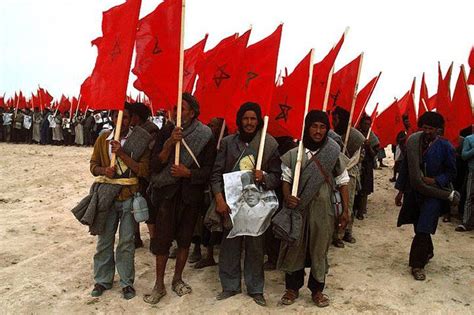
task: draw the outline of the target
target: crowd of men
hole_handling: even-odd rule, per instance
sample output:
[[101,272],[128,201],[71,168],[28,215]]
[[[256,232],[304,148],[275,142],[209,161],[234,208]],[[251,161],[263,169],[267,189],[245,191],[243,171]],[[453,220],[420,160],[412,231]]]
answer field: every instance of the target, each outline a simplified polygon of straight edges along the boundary
[[81,110],[70,112],[68,111],[52,110],[48,108],[41,110],[37,107],[32,110],[30,108],[20,109],[12,107],[7,109],[0,106],[0,142],[50,145],[81,146],[92,146],[99,135],[103,132],[113,128],[112,122],[108,111],[99,111],[87,110],[84,114]]
[[[181,127],[174,126],[175,114],[160,124],[152,123],[150,110],[142,103],[125,104],[119,141],[112,140],[118,112],[112,112],[112,122],[104,116],[101,122],[88,112],[83,118],[79,115],[64,128],[64,120],[59,113],[24,113],[40,124],[40,144],[43,139],[43,125],[50,115],[57,120],[62,132],[82,126],[84,145],[95,143],[90,163],[90,172],[97,177],[89,193],[72,211],[81,223],[89,225],[90,233],[98,236],[94,265],[94,287],[90,295],[97,297],[112,288],[114,274],[117,269],[124,298],[130,299],[137,295],[133,286],[135,274],[134,250],[143,245],[133,211],[137,197],[144,196],[149,212],[149,218],[146,222],[150,236],[150,251],[155,255],[156,271],[153,289],[143,297],[146,303],[156,304],[166,295],[165,272],[169,258],[176,259],[171,288],[179,297],[192,292],[192,288],[183,278],[183,271],[188,261],[197,269],[217,265],[222,289],[216,300],[226,299],[242,292],[242,271],[247,294],[259,305],[265,306],[265,270],[281,270],[285,275],[285,289],[279,303],[290,306],[298,298],[305,279],[305,268],[309,268],[308,286],[313,301],[317,307],[329,306],[330,300],[324,292],[329,265],[328,252],[330,244],[342,249],[346,243],[356,243],[353,219],[363,220],[367,212],[369,195],[374,191],[374,168],[383,167],[383,151],[376,136],[371,130],[371,117],[364,116],[357,128],[349,127],[349,112],[337,107],[329,114],[315,110],[309,112],[304,120],[303,153],[299,156],[297,143],[290,137],[275,138],[266,133],[261,168],[256,167],[263,124],[260,105],[250,102],[242,104],[236,115],[237,132],[228,134],[222,119],[214,117],[207,126],[199,121],[199,103],[191,94],[183,93]],[[401,207],[398,225],[413,224],[415,232],[408,262],[415,280],[426,280],[424,266],[434,256],[431,235],[435,233],[439,217],[457,207],[463,220],[457,231],[468,231],[474,227],[471,206],[471,190],[474,167],[474,136],[468,135],[457,150],[441,136],[445,121],[439,113],[428,112],[420,117],[417,128],[412,128],[404,118],[406,130],[400,133],[395,144],[396,167],[393,181],[398,192],[394,202]],[[269,229],[257,235],[230,235],[234,225],[244,223],[230,220],[231,209],[225,191],[224,175],[235,171],[249,171],[251,176],[242,181],[242,194],[250,210],[257,213],[262,204],[258,193],[274,190],[280,202]],[[292,191],[296,168],[301,161],[298,193]],[[27,130],[18,118],[19,128],[15,128],[19,113],[15,113],[10,124],[14,129]],[[175,164],[176,144],[180,146],[179,164]],[[220,245],[218,262],[214,256],[214,248]],[[115,235],[118,228],[119,241],[114,251]],[[110,128],[98,127],[99,123],[110,124]],[[117,163],[110,166],[114,155]],[[3,137],[7,125],[3,122]]]

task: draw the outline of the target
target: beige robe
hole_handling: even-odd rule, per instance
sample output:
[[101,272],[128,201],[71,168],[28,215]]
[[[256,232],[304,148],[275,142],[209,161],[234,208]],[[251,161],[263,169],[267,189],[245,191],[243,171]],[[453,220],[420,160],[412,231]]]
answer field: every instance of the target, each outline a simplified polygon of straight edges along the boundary
[[[278,269],[289,273],[297,271],[307,267],[311,267],[311,273],[318,282],[325,282],[325,277],[329,268],[327,257],[329,247],[332,241],[335,225],[335,219],[334,210],[331,199],[331,188],[328,183],[324,182],[321,187],[305,210],[303,216],[303,222],[304,228],[299,240],[292,244],[282,241],[277,265]],[[342,174],[344,170],[344,162],[340,157],[333,170],[333,176],[338,176]],[[303,168],[309,160],[303,154]],[[308,254],[311,262],[310,266],[306,266],[306,260]],[[296,160],[296,154],[290,158]]]

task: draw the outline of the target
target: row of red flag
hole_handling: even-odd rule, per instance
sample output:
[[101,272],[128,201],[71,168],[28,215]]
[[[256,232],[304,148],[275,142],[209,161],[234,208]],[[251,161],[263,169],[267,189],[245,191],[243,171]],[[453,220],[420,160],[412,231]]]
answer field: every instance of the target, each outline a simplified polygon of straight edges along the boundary
[[443,76],[440,64],[438,62],[438,83],[437,92],[431,96],[429,96],[424,72],[422,78],[420,88],[418,106],[415,102],[415,78],[411,87],[399,100],[395,100],[387,109],[377,116],[374,129],[380,139],[382,146],[394,143],[397,135],[400,131],[406,130],[403,123],[403,117],[406,116],[409,122],[410,128],[407,133],[412,133],[418,130],[417,121],[420,116],[427,111],[435,111],[439,113],[444,117],[445,121],[444,137],[450,141],[454,146],[458,145],[460,132],[464,129],[472,126],[473,122],[472,105],[468,84],[474,84],[474,47],[469,56],[470,73],[467,77],[464,66],[465,65],[461,65],[453,94],[451,95],[450,86],[453,66],[452,63],[445,75]]

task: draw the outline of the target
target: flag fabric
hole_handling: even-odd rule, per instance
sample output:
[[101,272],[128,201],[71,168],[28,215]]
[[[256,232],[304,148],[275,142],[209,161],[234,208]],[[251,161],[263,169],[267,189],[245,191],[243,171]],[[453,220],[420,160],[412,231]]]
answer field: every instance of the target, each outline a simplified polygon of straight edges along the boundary
[[226,117],[226,121],[232,121],[238,108],[245,102],[254,102],[260,105],[263,115],[268,115],[275,81],[277,63],[283,25],[279,25],[275,31],[267,37],[245,49],[243,61],[239,67],[239,73],[237,77],[237,87],[234,94],[234,98],[232,106],[227,110]]
[[436,101],[436,108],[437,112],[441,114],[446,120],[446,118],[451,110],[451,101],[450,82],[451,80],[452,64],[444,78],[443,78],[441,70],[440,64],[438,64],[438,87]]
[[395,142],[397,136],[399,132],[404,130],[404,127],[398,105],[396,100],[391,105],[380,114],[378,115],[373,128],[380,141],[380,147],[383,148]]
[[296,67],[292,73],[285,78],[284,82],[281,86],[277,86],[274,91],[270,110],[268,132],[275,137],[284,136],[290,136],[295,139],[300,139],[301,137],[304,116],[306,96],[309,74],[309,70],[311,66],[311,51]]
[[437,94],[435,94],[433,95],[429,98],[427,102],[427,106],[429,111],[433,111],[436,107],[437,98]]
[[70,111],[71,109],[71,102],[66,96],[62,95],[59,102],[58,107],[58,111],[63,114],[67,111]]
[[[221,47],[220,43],[213,51],[206,55],[204,62],[198,68],[199,79],[196,88],[195,95],[200,105],[200,120],[206,123],[214,117],[225,117],[227,109],[232,106],[233,96],[237,86],[237,79],[241,63],[249,38],[251,30],[230,42],[225,42]],[[235,121],[226,121],[227,126],[235,125]]]
[[17,102],[17,108],[19,109],[23,109],[27,108],[27,105],[26,98],[27,97],[23,96],[22,91],[19,91]]
[[338,42],[319,63],[316,63],[313,67],[313,73],[311,90],[310,99],[310,109],[317,109],[322,110],[323,108],[329,75],[334,65],[336,59],[344,41],[345,34],[343,34]]
[[471,106],[471,102],[469,94],[464,66],[461,66],[460,72],[456,84],[451,105],[451,110],[446,114],[445,121],[445,131],[444,136],[456,147],[459,143],[459,134],[461,130],[472,125],[473,121]]
[[165,0],[157,6],[155,10],[140,20],[138,24],[138,28],[136,40],[136,58],[134,67],[132,71],[138,78],[134,83],[134,87],[143,92],[160,108],[171,109],[177,104],[178,94],[178,84],[180,53],[181,31],[182,0]]
[[196,67],[199,62],[204,58],[204,50],[208,37],[207,33],[203,39],[191,47],[185,50],[184,53],[183,78],[183,91],[191,93],[193,92],[193,89],[197,75]]
[[81,94],[85,102],[95,109],[113,109],[122,110],[124,107],[125,98],[128,82],[133,49],[141,3],[141,0],[127,0],[122,4],[114,7],[103,13],[102,28],[103,36],[92,41],[92,44],[97,46],[98,52],[96,63],[91,75],[84,82],[81,87]]
[[7,106],[5,99],[5,94],[2,94],[4,95],[0,97],[0,107],[5,108],[6,108],[6,104]]
[[53,100],[53,98],[48,91],[40,87],[39,86],[37,93],[39,100],[41,110],[43,110],[45,108],[49,108],[51,103]]
[[474,47],[472,47],[471,50],[468,60],[468,62],[470,69],[467,81],[467,84],[474,85]]
[[362,53],[348,64],[335,73],[332,78],[329,98],[328,103],[328,110],[332,109],[337,106],[343,108],[349,112],[351,111],[352,103],[356,90],[359,71],[361,65],[362,57]]
[[374,90],[381,75],[381,72],[366,84],[357,94],[357,96],[354,111],[355,124],[352,125],[357,126],[358,126],[360,121],[360,120],[365,112],[365,108]]
[[419,102],[418,109],[418,118],[428,110],[428,104],[429,96],[428,91],[425,80],[425,73],[423,73],[420,88]]

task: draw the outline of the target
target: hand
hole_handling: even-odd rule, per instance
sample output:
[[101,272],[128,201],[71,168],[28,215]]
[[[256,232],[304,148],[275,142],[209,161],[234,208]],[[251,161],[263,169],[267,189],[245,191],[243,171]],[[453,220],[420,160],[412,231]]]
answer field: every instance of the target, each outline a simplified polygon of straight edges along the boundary
[[395,198],[395,205],[398,206],[402,206],[402,202],[403,194],[402,192],[399,192]]
[[367,138],[364,142],[364,145],[368,147],[369,145],[370,147],[370,142]]
[[426,177],[422,177],[423,182],[428,185],[434,185],[436,183],[434,178]]
[[293,209],[294,209],[299,205],[300,199],[300,198],[291,195],[287,197],[285,201],[288,208]]
[[112,153],[118,154],[121,149],[121,144],[120,142],[115,140],[111,140],[110,142],[111,148]]
[[218,213],[223,216],[231,213],[231,211],[229,207],[226,202],[222,199],[223,200],[216,200],[216,207],[215,211]]
[[113,178],[115,174],[115,166],[113,167],[105,167],[104,170],[104,175],[109,178]]
[[170,137],[166,142],[167,145],[172,146],[179,142],[183,139],[183,135],[182,128],[178,127],[176,127],[172,132],[171,136]]
[[174,177],[184,178],[188,178],[191,176],[191,172],[187,167],[182,164],[178,164],[180,165],[172,165],[171,168],[171,175]]
[[256,183],[263,183],[264,181],[264,174],[262,170],[255,170],[254,168],[253,172],[254,178]]
[[350,220],[349,213],[350,212],[346,209],[345,209],[340,217],[339,216],[337,221],[338,223],[337,229],[341,232],[344,231]]

